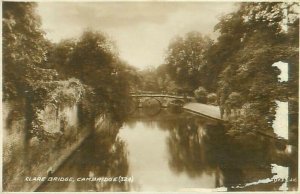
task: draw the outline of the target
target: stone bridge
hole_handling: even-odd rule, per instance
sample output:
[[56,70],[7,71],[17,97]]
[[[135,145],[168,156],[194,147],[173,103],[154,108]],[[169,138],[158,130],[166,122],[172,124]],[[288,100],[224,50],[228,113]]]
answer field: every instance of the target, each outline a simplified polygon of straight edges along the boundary
[[175,105],[184,106],[182,105],[193,100],[193,97],[184,96],[180,96],[167,94],[163,94],[145,93],[132,93],[131,96],[137,103],[137,107],[141,108],[142,107],[146,107],[151,106],[157,104],[161,107],[164,108],[168,107],[170,105]]

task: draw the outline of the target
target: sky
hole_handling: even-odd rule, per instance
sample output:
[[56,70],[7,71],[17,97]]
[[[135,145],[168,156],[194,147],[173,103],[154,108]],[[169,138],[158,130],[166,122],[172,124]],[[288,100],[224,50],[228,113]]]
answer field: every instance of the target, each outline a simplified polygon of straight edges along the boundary
[[171,40],[178,36],[182,36],[186,33],[192,31],[197,31],[216,39],[217,35],[214,31],[214,27],[218,22],[220,17],[225,14],[232,12],[236,7],[233,2],[88,2],[39,2],[37,11],[42,20],[42,27],[46,33],[47,38],[54,42],[58,42],[63,39],[72,38],[78,38],[86,29],[100,31],[104,33],[115,42],[118,48],[120,57],[131,65],[141,69],[152,67],[156,67],[164,63],[167,48]]

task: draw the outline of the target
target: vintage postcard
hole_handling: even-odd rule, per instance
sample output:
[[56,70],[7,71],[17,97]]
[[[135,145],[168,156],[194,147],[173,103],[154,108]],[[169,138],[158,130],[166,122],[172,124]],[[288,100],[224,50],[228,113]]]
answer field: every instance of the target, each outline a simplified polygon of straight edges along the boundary
[[167,192],[171,193],[248,192],[299,192],[298,157],[299,51],[299,16],[300,4],[296,1],[278,2],[236,1],[42,1],[1,1],[2,12],[2,192]]

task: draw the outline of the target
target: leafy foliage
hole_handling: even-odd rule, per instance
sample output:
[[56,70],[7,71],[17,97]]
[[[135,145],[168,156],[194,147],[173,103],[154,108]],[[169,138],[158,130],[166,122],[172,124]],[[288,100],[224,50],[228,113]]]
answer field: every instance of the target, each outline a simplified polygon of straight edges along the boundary
[[43,82],[38,84],[33,87],[33,93],[34,101],[39,102],[40,106],[42,107],[49,104],[52,104],[58,108],[61,108],[65,106],[71,106],[79,102],[84,95],[85,89],[81,82],[78,80],[73,78],[65,81],[59,81]]
[[[39,97],[45,94],[49,94],[51,87],[41,86],[46,82],[52,83],[53,81],[57,79],[57,72],[53,69],[49,69],[45,66],[47,59],[47,51],[50,45],[50,44],[44,37],[44,32],[40,29],[41,25],[40,19],[35,12],[36,4],[27,2],[3,2],[3,18],[2,22],[3,26],[3,83],[3,100],[21,99],[25,98],[26,105],[25,109],[26,123],[26,131],[34,136],[42,137],[44,132],[40,129],[41,123],[37,119],[37,115],[41,104],[47,100]],[[40,90],[36,88],[41,87]]]
[[4,100],[25,98],[26,106],[26,129],[31,136],[36,136],[40,139],[46,139],[51,136],[43,128],[43,123],[39,117],[39,112],[43,110],[46,106],[50,104],[54,105],[57,109],[67,105],[70,106],[78,103],[83,105],[88,112],[89,116],[93,116],[101,111],[111,115],[116,120],[121,120],[126,113],[129,99],[129,91],[132,83],[136,81],[135,75],[136,75],[135,69],[119,59],[115,45],[102,33],[86,31],[79,40],[65,40],[58,44],[53,44],[44,38],[44,33],[41,29],[41,22],[39,17],[35,12],[36,3],[3,2],[3,67],[4,83],[3,87],[4,95]]
[[144,91],[149,91],[165,93],[165,92],[170,93],[177,93],[178,91],[178,87],[174,80],[171,78],[167,70],[167,66],[163,64],[156,68],[149,68],[142,71],[138,72],[139,76],[138,88],[137,89]]
[[72,106],[80,102],[85,95],[85,86],[78,80],[73,78],[69,80],[63,81],[56,81],[46,82],[40,83],[34,86],[31,98],[30,109],[32,109],[32,116],[31,114],[32,120],[31,127],[29,132],[32,136],[36,136],[42,140],[47,139],[54,136],[56,134],[50,134],[44,130],[44,123],[45,121],[41,118],[39,113],[46,108],[46,106],[52,105],[57,110],[61,109],[67,106]]
[[74,40],[65,40],[56,45],[54,45],[50,59],[51,66],[55,67],[64,77],[69,78],[74,77],[78,79],[83,83],[93,88],[96,100],[94,102],[96,107],[95,111],[102,111],[110,112],[115,119],[121,119],[126,113],[130,99],[129,98],[129,92],[131,88],[137,81],[137,75],[136,70],[121,60],[119,59],[117,50],[113,42],[106,37],[103,33],[90,31],[85,31],[78,41]]
[[[289,40],[296,40],[294,32],[299,19],[293,13],[292,9],[294,5],[287,3],[281,3],[241,3],[239,10],[235,12],[223,17],[216,28],[221,34],[212,48],[219,57],[210,58],[210,61],[219,64],[219,85],[218,92],[221,109],[225,109],[230,114],[232,109],[240,109],[243,104],[249,104],[248,108],[250,110],[231,121],[233,131],[258,130],[271,130],[276,108],[275,99],[286,100],[294,96],[298,99],[296,90],[290,87],[295,85],[295,78],[298,79],[296,75],[290,75],[288,83],[280,83],[278,79],[279,69],[272,66],[275,62],[281,61],[289,63],[289,68],[298,72],[297,64],[299,60],[297,54],[299,51],[297,46]],[[288,20],[287,31],[283,29],[286,20]],[[228,43],[232,42],[229,49]],[[286,10],[288,15],[283,14]]]
[[[175,81],[177,88],[177,92],[181,89],[185,91],[195,91],[195,95],[199,102],[206,102],[207,94],[202,88],[195,89],[200,85],[207,89],[208,92],[217,92],[217,104],[219,104],[222,115],[226,115],[230,120],[232,131],[244,133],[247,130],[257,130],[268,131],[272,130],[272,123],[275,117],[276,104],[274,100],[289,101],[298,101],[298,96],[299,50],[298,46],[299,42],[299,3],[289,2],[253,2],[249,3],[239,3],[239,7],[237,11],[231,13],[223,16],[215,27],[215,30],[220,34],[216,42],[212,42],[209,38],[204,38],[200,33],[194,32],[188,33],[183,37],[179,37],[169,44],[165,65],[161,65],[158,69],[164,69],[164,75],[170,75],[170,78]],[[289,80],[286,82],[279,82],[278,77],[280,70],[272,65],[279,61],[286,62],[289,66]]]
[[197,101],[202,103],[206,103],[207,98],[207,94],[208,94],[205,88],[200,86],[199,88],[194,91],[194,94]]
[[197,88],[197,86],[201,85],[201,77],[200,77],[204,67],[207,63],[205,56],[207,49],[211,46],[212,42],[210,38],[202,36],[199,32],[191,32],[182,37],[177,37],[174,41],[170,43],[167,54],[166,60],[166,64],[168,72],[171,77],[181,88],[185,88],[189,92],[191,92]]
[[232,92],[228,97],[227,103],[228,103],[230,107],[234,109],[241,108],[243,102],[242,97],[239,93],[235,92]]
[[53,79],[56,75],[56,71],[43,69],[42,65],[46,60],[47,50],[49,43],[44,37],[44,33],[40,28],[41,24],[40,19],[35,12],[36,4],[27,2],[20,3],[18,2],[3,2],[3,18],[2,22],[3,28],[3,67],[4,83],[3,87],[4,99],[9,99],[19,97],[32,85],[36,82],[36,78],[43,79],[44,81]]
[[207,96],[207,103],[214,105],[217,105],[217,100],[218,98],[216,93],[209,93]]

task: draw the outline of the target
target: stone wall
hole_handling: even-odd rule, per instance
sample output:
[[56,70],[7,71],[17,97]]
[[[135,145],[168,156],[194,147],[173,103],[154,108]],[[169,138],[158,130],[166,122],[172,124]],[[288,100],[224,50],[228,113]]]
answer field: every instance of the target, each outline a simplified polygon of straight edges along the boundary
[[36,177],[47,176],[49,172],[53,172],[65,161],[90,133],[92,131],[91,127],[83,126],[79,124],[78,113],[78,105],[58,109],[50,105],[46,107],[43,111],[39,112],[38,116],[43,122],[44,130],[53,135],[53,137],[48,140],[41,140],[35,137],[28,138],[28,133],[25,129],[25,106],[24,101],[21,100],[17,102],[3,102],[3,191],[20,191],[24,192],[29,191],[34,191],[40,184],[40,182],[32,181],[25,181],[26,177]]

